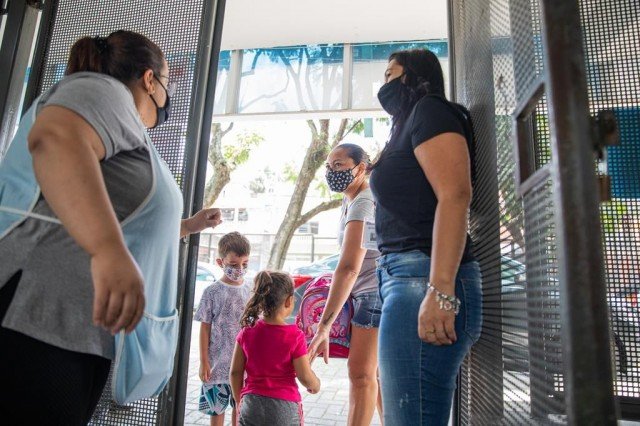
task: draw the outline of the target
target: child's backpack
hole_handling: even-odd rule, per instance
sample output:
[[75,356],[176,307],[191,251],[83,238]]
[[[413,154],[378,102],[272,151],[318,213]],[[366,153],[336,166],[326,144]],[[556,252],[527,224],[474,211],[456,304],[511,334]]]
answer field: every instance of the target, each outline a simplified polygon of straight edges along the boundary
[[[315,335],[329,294],[330,285],[332,281],[332,274],[323,274],[313,279],[307,286],[304,293],[296,319],[296,323],[305,335],[308,345]],[[329,356],[336,358],[347,358],[349,354],[351,323],[354,311],[351,296],[344,305],[331,327],[330,334]]]

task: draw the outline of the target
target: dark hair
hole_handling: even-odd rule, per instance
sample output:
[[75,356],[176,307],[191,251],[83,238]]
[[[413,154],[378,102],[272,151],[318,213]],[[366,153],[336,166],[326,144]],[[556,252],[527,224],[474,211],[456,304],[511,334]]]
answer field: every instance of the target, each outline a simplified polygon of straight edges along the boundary
[[248,256],[250,253],[250,243],[246,237],[241,234],[237,232],[233,232],[226,234],[219,240],[218,245],[218,256],[222,258],[226,257],[230,253],[234,253],[238,256]]
[[401,104],[399,112],[392,117],[392,123],[390,139],[369,168],[370,171],[374,169],[393,141],[395,136],[399,134],[415,105],[426,95],[437,95],[446,100],[444,85],[444,77],[441,65],[436,55],[428,49],[411,49],[393,52],[389,57],[389,62],[393,60],[403,68],[403,75],[399,77],[404,89],[401,93]]
[[400,77],[405,89],[402,93],[402,104],[399,113],[393,117],[392,135],[396,134],[401,129],[416,103],[425,96],[431,94],[438,95],[445,98],[444,79],[442,68],[437,56],[432,52],[426,49],[414,49],[394,52],[389,57],[389,62],[395,60],[397,64],[403,67],[403,76]]
[[151,69],[156,76],[160,76],[164,63],[164,55],[160,48],[145,36],[136,32],[120,30],[112,33],[106,37],[84,37],[76,41],[71,49],[65,74],[69,75],[75,73],[85,71],[107,74],[126,84],[140,78],[146,70]]
[[273,315],[280,306],[284,303],[286,299],[294,294],[294,289],[293,282],[289,274],[282,272],[278,272],[260,271],[254,280],[254,287],[253,294],[249,301],[241,318],[240,323],[242,327],[248,327],[253,326],[261,314],[267,317]]
[[353,160],[356,165],[363,163],[368,167],[370,164],[370,160],[369,156],[364,149],[360,146],[355,144],[349,143],[343,143],[336,146],[333,150],[341,149],[345,150],[348,157]]

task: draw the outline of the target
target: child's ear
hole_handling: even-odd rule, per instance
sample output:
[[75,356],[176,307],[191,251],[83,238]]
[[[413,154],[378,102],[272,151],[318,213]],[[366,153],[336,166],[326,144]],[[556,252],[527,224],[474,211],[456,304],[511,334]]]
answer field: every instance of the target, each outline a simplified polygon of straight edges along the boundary
[[220,267],[222,268],[223,267],[223,263],[221,258],[217,258],[216,260],[216,264]]
[[294,303],[294,296],[292,295],[285,300],[285,307],[288,308]]

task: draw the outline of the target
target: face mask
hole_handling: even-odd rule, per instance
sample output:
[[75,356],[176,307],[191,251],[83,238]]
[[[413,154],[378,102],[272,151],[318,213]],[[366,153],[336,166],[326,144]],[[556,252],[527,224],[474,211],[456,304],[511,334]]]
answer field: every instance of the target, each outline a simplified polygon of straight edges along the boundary
[[232,281],[238,281],[242,278],[244,277],[247,272],[246,268],[230,266],[223,266],[223,271],[227,278],[231,280]]
[[398,77],[383,85],[380,89],[377,96],[380,103],[384,110],[392,116],[395,116],[399,114],[402,106],[401,98],[402,94],[407,88],[401,81],[402,77]]
[[342,171],[327,170],[326,175],[326,180],[329,187],[331,191],[336,192],[342,192],[346,190],[349,185],[353,182],[354,178],[351,172],[355,167],[354,168]]
[[169,119],[171,106],[170,103],[170,97],[167,90],[163,84],[156,78],[156,79],[165,91],[166,95],[166,101],[164,106],[160,107],[155,100],[152,95],[149,95],[156,107],[157,115],[157,119],[156,124],[152,127],[154,128],[165,123]]

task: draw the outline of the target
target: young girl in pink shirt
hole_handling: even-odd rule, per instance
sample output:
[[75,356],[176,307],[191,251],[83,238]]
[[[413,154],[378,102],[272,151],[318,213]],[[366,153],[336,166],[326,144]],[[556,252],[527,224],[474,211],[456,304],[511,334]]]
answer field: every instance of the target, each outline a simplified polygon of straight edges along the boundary
[[242,426],[273,424],[288,426],[303,425],[303,418],[301,398],[295,378],[313,395],[320,390],[320,381],[311,369],[304,335],[296,325],[289,325],[285,321],[294,308],[294,289],[291,277],[287,273],[262,271],[255,277],[254,293],[248,303],[241,320],[242,329],[237,337],[230,372],[230,381],[235,401],[239,401],[238,424]]

